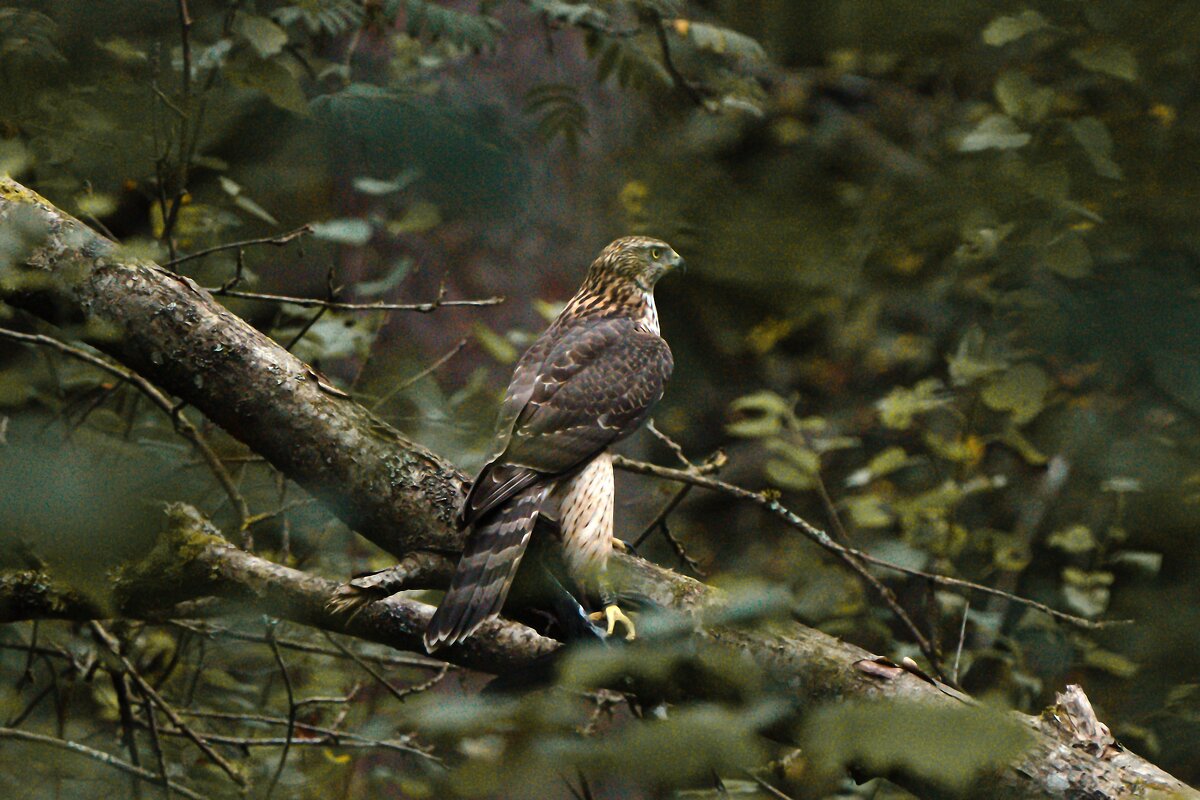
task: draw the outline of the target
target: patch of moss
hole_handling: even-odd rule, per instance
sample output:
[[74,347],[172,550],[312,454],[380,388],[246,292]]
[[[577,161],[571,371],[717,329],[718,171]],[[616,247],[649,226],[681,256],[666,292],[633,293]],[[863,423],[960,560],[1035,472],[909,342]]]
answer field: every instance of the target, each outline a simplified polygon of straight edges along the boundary
[[192,506],[181,503],[173,503],[166,506],[166,524],[153,547],[140,561],[123,565],[113,571],[112,578],[114,593],[121,606],[153,598],[155,605],[160,606],[195,596],[194,582],[201,579],[195,569],[196,561],[208,548],[228,544],[215,527]]

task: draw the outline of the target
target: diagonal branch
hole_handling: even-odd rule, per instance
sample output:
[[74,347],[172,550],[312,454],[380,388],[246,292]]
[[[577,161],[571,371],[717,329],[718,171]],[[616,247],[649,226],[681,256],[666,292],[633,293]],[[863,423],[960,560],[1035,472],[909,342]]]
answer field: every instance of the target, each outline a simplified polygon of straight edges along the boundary
[[[159,775],[129,763],[107,753],[76,742],[12,728],[0,727],[0,739],[11,739],[41,744],[75,753],[94,760],[144,781],[158,786],[162,780]],[[204,796],[176,783],[167,781],[170,790],[189,800],[204,800]]]
[[[193,405],[322,500],[350,526],[399,558],[412,551],[452,554],[461,549],[462,535],[450,524],[466,480],[460,472],[434,454],[409,441],[348,398],[325,389],[310,368],[224,308],[193,283],[154,265],[125,258],[113,245],[17,183],[0,178],[0,298],[59,325],[87,322],[81,329],[87,340],[167,391]],[[963,697],[905,669],[888,666],[861,649],[792,622],[764,632],[704,623],[705,610],[721,608],[721,595],[703,584],[627,555],[613,560],[614,577],[630,590],[697,623],[691,640],[700,657],[744,662],[787,691],[799,717],[833,698],[903,698],[932,707],[962,707]],[[184,550],[167,548],[118,579],[124,612],[136,616],[199,594],[236,597],[274,616],[418,652],[431,607],[399,596],[371,603],[353,617],[333,614],[326,607],[336,583],[247,555],[211,532],[186,539]],[[1004,797],[1128,797],[1149,787],[1196,799],[1200,794],[1132,753],[1082,748],[1066,727],[1012,712],[1010,716],[1032,732],[1028,749],[996,774],[979,775],[969,791]],[[559,646],[522,626],[500,620],[485,624],[479,634],[440,655],[457,664],[501,674],[524,669]],[[0,598],[0,609],[32,615],[42,594],[19,580],[35,597]],[[719,696],[723,687],[699,684],[678,687],[695,697]],[[933,796],[946,795],[903,773],[895,778]],[[748,491],[750,500],[777,514],[788,512],[761,495]],[[156,590],[153,604],[137,588],[152,585]],[[47,612],[67,615],[59,606],[42,604]],[[810,525],[809,536],[829,538]]]

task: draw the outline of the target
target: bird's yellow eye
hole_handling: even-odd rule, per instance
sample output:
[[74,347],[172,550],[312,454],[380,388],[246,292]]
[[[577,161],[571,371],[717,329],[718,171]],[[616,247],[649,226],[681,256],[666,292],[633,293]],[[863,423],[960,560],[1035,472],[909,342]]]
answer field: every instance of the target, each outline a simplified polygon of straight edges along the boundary
[[653,260],[660,260],[662,253],[661,249],[657,248],[653,248],[650,253]]

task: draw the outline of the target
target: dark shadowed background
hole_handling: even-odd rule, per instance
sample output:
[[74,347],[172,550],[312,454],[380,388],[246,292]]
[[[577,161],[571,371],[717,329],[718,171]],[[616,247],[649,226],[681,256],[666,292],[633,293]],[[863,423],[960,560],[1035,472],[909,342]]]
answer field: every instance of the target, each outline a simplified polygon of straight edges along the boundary
[[[1133,620],[1101,631],[1076,631],[1006,601],[954,594],[884,574],[970,692],[998,704],[1036,712],[1067,683],[1081,683],[1119,739],[1185,781],[1200,781],[1200,392],[1200,7],[1186,0],[998,3],[957,0],[768,0],[533,2],[192,1],[186,51],[176,2],[49,0],[0,7],[0,169],[138,253],[162,262],[229,242],[276,236],[310,223],[315,231],[281,246],[249,245],[177,264],[180,272],[211,288],[240,276],[239,290],[363,303],[505,298],[503,304],[414,311],[332,311],[230,297],[228,304],[413,438],[472,471],[484,455],[496,406],[516,358],[576,288],[591,258],[615,236],[641,232],[669,240],[689,266],[658,285],[658,306],[677,369],[654,422],[694,460],[725,450],[724,480],[777,492],[785,504],[832,534],[899,564],[979,580],[1088,618]],[[106,568],[144,550],[159,528],[162,501],[187,500],[230,529],[235,510],[167,417],[109,376],[59,355],[0,340],[0,566],[42,565],[103,598]],[[666,797],[711,786],[706,769],[683,756],[712,747],[728,765],[766,762],[744,706],[678,709],[677,752],[643,740],[620,709],[597,724],[618,729],[600,756],[581,751],[561,708],[493,711],[528,723],[497,735],[468,698],[481,679],[455,672],[428,695],[460,701],[461,715],[398,702],[352,662],[297,651],[288,656],[306,695],[359,695],[312,718],[378,739],[413,733],[455,764],[454,792],[524,796],[576,792],[576,775],[534,780],[554,761],[627,765],[589,778],[597,796]],[[751,597],[786,597],[784,613],[893,658],[921,655],[903,629],[851,573],[758,509],[693,490],[666,523],[708,580]],[[244,617],[204,630],[140,625],[123,632],[140,661],[182,705],[232,713],[287,713],[272,651],[236,637],[263,633],[262,618]],[[31,655],[37,639],[82,654],[92,642],[69,624],[0,627],[0,722],[116,747],[117,690],[81,667]],[[335,579],[390,563],[231,440],[210,431],[255,514],[258,551]],[[279,796],[434,796],[451,790],[420,758],[382,751],[300,747],[280,774]],[[36,751],[7,741],[0,749],[0,784],[10,796],[81,797],[127,781],[87,762],[30,763]],[[676,488],[621,474],[618,535],[635,540]],[[649,433],[638,433],[621,452],[670,465],[676,457]],[[690,573],[658,530],[639,552]],[[245,756],[261,787],[270,782],[279,749]],[[39,331],[33,320],[0,304],[0,325]],[[392,682],[421,684],[428,671],[393,667]],[[182,778],[196,754],[170,741]],[[287,636],[331,644],[294,625]]]

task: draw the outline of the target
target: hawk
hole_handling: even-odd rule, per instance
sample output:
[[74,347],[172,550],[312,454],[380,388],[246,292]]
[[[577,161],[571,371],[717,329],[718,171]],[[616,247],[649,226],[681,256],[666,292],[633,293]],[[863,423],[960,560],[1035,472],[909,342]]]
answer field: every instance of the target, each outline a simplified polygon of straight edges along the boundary
[[603,576],[613,544],[614,481],[609,447],[637,430],[662,395],[673,366],[672,354],[661,334],[652,290],[660,277],[683,262],[667,243],[647,237],[624,237],[609,244],[592,263],[582,286],[518,362],[498,417],[496,447],[470,487],[457,516],[458,529],[472,528],[449,589],[423,634],[427,651],[459,642],[500,611],[539,518],[556,532],[567,572],[580,585],[599,589],[609,635],[619,621],[633,638],[634,627],[615,602]]

